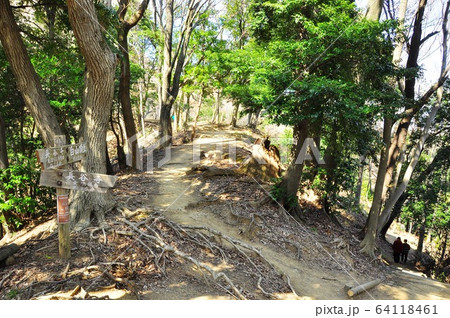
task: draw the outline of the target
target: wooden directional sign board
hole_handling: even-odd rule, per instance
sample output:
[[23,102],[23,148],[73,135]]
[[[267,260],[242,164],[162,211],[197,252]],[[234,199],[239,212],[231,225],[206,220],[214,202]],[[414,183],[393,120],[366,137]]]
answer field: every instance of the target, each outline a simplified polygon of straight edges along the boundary
[[86,143],[78,143],[80,144],[67,145],[37,150],[38,161],[40,161],[43,169],[47,169],[56,168],[64,165],[82,160],[85,156],[87,152],[87,148]]
[[118,177],[108,175],[67,170],[51,169],[47,170],[41,171],[40,181],[40,185],[45,186],[68,189],[81,191],[100,192],[105,193],[109,188],[113,187]]

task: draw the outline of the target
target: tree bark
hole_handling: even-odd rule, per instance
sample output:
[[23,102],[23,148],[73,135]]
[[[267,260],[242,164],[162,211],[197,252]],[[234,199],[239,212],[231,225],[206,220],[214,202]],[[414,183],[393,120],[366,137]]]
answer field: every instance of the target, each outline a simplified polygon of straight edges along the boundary
[[[80,129],[80,141],[87,143],[88,151],[86,158],[81,163],[81,171],[100,173],[106,173],[106,135],[112,104],[114,92],[114,79],[116,64],[116,57],[108,46],[103,36],[93,2],[88,0],[67,0],[69,18],[74,34],[86,63],[85,84],[82,118]],[[114,204],[110,193],[103,193],[76,191],[71,206],[71,212],[76,228],[84,228],[89,225],[91,214],[95,213],[100,226],[105,226],[104,215]]]
[[291,158],[290,163],[283,177],[281,183],[278,185],[281,197],[277,199],[295,218],[300,219],[301,215],[300,206],[299,208],[297,194],[301,179],[304,163],[297,163],[297,159],[299,156],[300,152],[309,132],[309,126],[308,121],[304,120],[293,127],[293,133],[294,139],[298,142],[293,147],[291,151]]
[[215,93],[215,109],[212,120],[212,123],[215,123],[220,124],[220,100],[221,102],[220,95],[220,90],[217,90]]
[[[415,92],[416,76],[406,78],[404,90],[405,97],[410,106],[405,111],[405,115],[400,122],[389,149],[389,154],[388,165],[384,182],[382,198],[386,198],[388,189],[394,175],[394,170],[396,166],[407,137],[409,127],[413,117],[420,109],[424,105],[415,104]],[[421,45],[422,31],[422,25],[424,16],[425,8],[427,4],[427,0],[420,0],[417,12],[416,13],[409,51],[408,59],[406,65],[407,69],[414,69],[418,67],[418,59]]]
[[185,118],[183,126],[185,130],[187,129],[189,121],[190,113],[190,98],[191,94],[190,93],[186,93],[186,111]]
[[43,90],[38,76],[31,62],[25,47],[8,0],[0,0],[0,39],[6,56],[16,79],[18,89],[21,93],[25,103],[30,111],[46,147],[53,147],[54,135],[61,135],[61,129],[55,114],[48,101]]
[[441,249],[441,254],[439,258],[439,264],[442,264],[444,260],[446,253],[448,237],[448,232],[446,232],[444,237],[442,241],[443,241]]
[[121,104],[127,138],[127,142],[131,156],[131,166],[136,170],[138,157],[137,155],[138,149],[137,130],[132,108],[130,94],[130,83],[131,79],[130,62],[128,48],[128,33],[142,18],[150,0],[143,0],[135,14],[130,19],[126,20],[125,16],[128,10],[130,0],[120,0],[119,2],[118,15],[120,23],[118,31],[118,41],[121,54],[120,64],[121,66],[121,72],[119,82],[119,97]]
[[121,108],[125,125],[125,130],[127,138],[128,151],[131,153],[131,167],[136,169],[137,165],[137,154],[138,148],[137,131],[132,108],[130,94],[130,79],[131,81],[130,63],[128,49],[128,30],[122,25],[119,30],[118,41],[121,52],[120,66],[121,70],[119,81],[119,99],[121,104]]
[[408,166],[402,181],[401,183],[390,196],[385,205],[380,215],[379,225],[379,231],[384,226],[389,218],[391,213],[394,206],[401,196],[405,191],[410,181],[415,168],[418,162],[426,141],[428,137],[432,122],[433,122],[440,107],[440,106],[433,107],[425,125],[422,135],[413,150],[412,158]]
[[381,15],[383,4],[383,0],[370,0],[372,1],[367,1],[369,2],[369,6],[367,11],[366,14],[366,19],[373,21],[378,21]]
[[378,224],[379,213],[381,206],[382,192],[385,173],[388,161],[388,147],[390,140],[392,125],[392,119],[388,118],[384,118],[383,138],[384,146],[381,153],[380,158],[380,162],[378,170],[374,196],[369,214],[368,220],[366,224],[366,229],[364,238],[360,245],[361,247],[361,252],[365,253],[374,259],[375,256],[374,251],[376,243]]
[[422,225],[420,226],[419,233],[419,238],[417,246],[415,258],[416,260],[420,260],[422,254],[426,230],[425,225],[425,220],[424,218]]
[[237,127],[237,122],[239,111],[239,107],[241,105],[237,102],[235,102],[235,103],[232,116],[231,126],[233,127]]
[[365,156],[360,156],[360,165],[358,175],[358,179],[355,192],[354,201],[354,207],[358,209],[360,209],[361,194],[362,190],[362,186],[364,170],[365,164],[364,166]]
[[385,240],[386,240],[386,234],[390,227],[394,221],[400,214],[402,210],[404,204],[408,198],[408,194],[404,193],[403,193],[397,201],[394,206],[391,213],[389,218],[387,221],[381,229],[380,233],[380,237]]

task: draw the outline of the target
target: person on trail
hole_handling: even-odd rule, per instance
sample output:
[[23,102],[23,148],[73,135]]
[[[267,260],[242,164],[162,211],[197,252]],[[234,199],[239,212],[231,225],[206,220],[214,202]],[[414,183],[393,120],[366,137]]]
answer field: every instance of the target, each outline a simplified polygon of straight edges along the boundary
[[403,263],[407,263],[408,253],[411,247],[410,246],[407,242],[406,238],[403,243],[402,246],[401,260]]
[[400,254],[402,253],[403,249],[403,245],[400,237],[398,237],[394,242],[392,246],[393,248],[394,261],[395,263],[399,263],[400,259]]

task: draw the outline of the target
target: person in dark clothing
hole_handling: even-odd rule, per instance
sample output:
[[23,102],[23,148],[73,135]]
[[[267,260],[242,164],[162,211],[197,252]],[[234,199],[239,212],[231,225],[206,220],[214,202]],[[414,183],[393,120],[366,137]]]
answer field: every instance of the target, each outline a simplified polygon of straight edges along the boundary
[[410,246],[407,242],[406,238],[403,243],[402,246],[401,260],[403,263],[407,263],[408,253],[411,247]]
[[399,263],[400,259],[400,254],[402,253],[403,249],[403,245],[400,237],[398,237],[394,242],[392,246],[393,248],[394,261],[395,263]]

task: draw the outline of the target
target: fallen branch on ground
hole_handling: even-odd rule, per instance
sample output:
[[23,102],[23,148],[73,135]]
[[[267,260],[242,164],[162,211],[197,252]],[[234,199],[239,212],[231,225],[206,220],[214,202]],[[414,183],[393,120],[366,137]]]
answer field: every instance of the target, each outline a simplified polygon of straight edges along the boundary
[[351,297],[355,296],[376,286],[382,282],[382,280],[381,279],[377,279],[372,281],[350,288],[347,292],[348,296]]
[[198,260],[170,245],[165,243],[162,239],[152,235],[150,235],[140,230],[136,225],[136,224],[125,219],[121,219],[122,222],[126,224],[142,237],[144,237],[152,241],[155,246],[163,251],[163,253],[167,252],[172,253],[179,257],[184,259],[194,264],[198,268],[206,271],[210,273],[214,281],[216,282],[220,279],[222,279],[228,284],[230,288],[238,298],[245,300],[246,298],[227,275],[222,272],[218,272],[214,270],[209,266],[200,262]]

